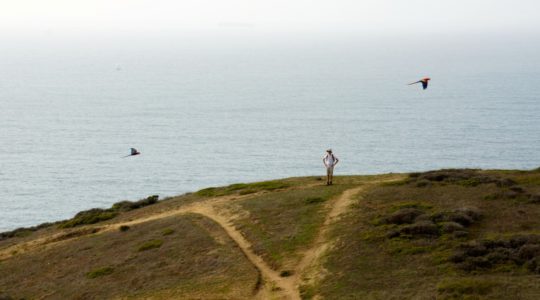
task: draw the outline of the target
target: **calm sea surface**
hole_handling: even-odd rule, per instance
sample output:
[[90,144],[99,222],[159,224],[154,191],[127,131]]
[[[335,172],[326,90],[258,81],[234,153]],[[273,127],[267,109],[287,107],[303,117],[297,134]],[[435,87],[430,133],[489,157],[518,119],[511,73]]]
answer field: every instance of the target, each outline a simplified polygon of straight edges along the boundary
[[[529,39],[458,39],[375,40],[347,37],[336,38],[272,39],[257,38],[203,39],[181,37],[106,39],[65,39],[45,36],[35,40],[8,38],[1,40],[0,65],[0,231],[71,217],[78,211],[94,207],[106,207],[123,199],[136,200],[155,193],[163,197],[197,190],[204,187],[295,176],[324,174],[321,159],[325,149],[331,147],[341,161],[336,174],[359,174],[413,171],[452,167],[491,168],[532,168],[540,166],[540,47]],[[432,79],[429,90],[405,84],[429,75]],[[142,152],[141,156],[121,159],[134,146]]]

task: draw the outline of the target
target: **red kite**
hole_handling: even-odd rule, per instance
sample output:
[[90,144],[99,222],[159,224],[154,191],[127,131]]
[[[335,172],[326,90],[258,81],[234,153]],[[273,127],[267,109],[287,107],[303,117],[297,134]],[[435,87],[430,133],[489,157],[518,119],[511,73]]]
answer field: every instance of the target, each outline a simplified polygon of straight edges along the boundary
[[422,83],[422,86],[424,90],[427,89],[429,80],[432,80],[428,77],[424,78],[416,82],[410,83],[409,85],[417,84],[418,83]]

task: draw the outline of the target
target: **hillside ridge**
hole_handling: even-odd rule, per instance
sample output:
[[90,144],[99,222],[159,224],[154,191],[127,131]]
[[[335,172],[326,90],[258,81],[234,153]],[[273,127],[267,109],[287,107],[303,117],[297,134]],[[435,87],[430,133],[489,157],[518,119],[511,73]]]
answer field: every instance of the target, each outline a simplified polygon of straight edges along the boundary
[[[30,298],[57,299],[76,297],[86,299],[120,298],[191,299],[334,299],[347,298],[430,299],[434,296],[441,299],[506,299],[535,299],[540,293],[540,282],[533,279],[540,270],[539,200],[540,190],[540,170],[524,171],[505,171],[454,169],[418,173],[339,177],[335,186],[324,186],[319,177],[293,178],[204,189],[198,192],[159,201],[156,195],[136,202],[122,201],[107,209],[95,209],[79,213],[72,219],[31,230],[20,229],[0,239],[0,268],[8,275],[0,280],[0,297],[7,299]],[[382,288],[388,284],[395,286],[395,290]],[[421,278],[417,287],[412,282]]]

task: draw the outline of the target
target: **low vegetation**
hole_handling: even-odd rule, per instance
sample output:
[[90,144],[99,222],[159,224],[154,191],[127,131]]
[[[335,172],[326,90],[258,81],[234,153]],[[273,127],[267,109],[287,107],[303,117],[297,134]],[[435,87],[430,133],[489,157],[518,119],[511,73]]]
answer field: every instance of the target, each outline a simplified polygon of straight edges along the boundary
[[61,241],[70,239],[89,235],[94,234],[100,231],[102,229],[98,228],[81,228],[83,229],[70,230],[66,232],[62,232],[61,234],[57,235],[49,241],[54,242]]
[[92,279],[112,274],[114,272],[114,268],[110,267],[103,267],[91,271],[87,273],[86,272],[86,277]]
[[459,245],[454,254],[450,259],[452,262],[456,263],[459,268],[467,272],[476,272],[486,270],[511,270],[517,267],[523,267],[530,272],[536,274],[540,274],[540,235],[532,234],[534,235],[523,235],[500,239],[473,241]]
[[0,241],[10,238],[19,237],[24,237],[28,236],[34,232],[43,229],[56,225],[60,228],[70,228],[78,226],[94,224],[112,219],[119,215],[121,213],[137,209],[154,204],[158,202],[158,195],[153,195],[135,202],[129,201],[123,201],[115,203],[111,208],[107,209],[95,208],[77,213],[72,219],[50,223],[44,223],[37,226],[21,228],[6,232],[0,233]]
[[405,181],[381,185],[362,195],[352,212],[336,226],[333,236],[339,236],[339,242],[326,260],[325,267],[332,276],[325,276],[320,284],[305,288],[306,293],[311,296],[318,295],[330,299],[505,299],[536,299],[540,293],[540,284],[529,284],[537,281],[539,247],[537,231],[540,226],[540,207],[529,199],[540,191],[540,177],[537,171],[490,171],[459,169],[434,171],[413,174]]
[[0,233],[0,241],[11,238],[16,237],[25,237],[31,234],[36,231],[43,229],[48,228],[56,224],[58,224],[61,222],[56,222],[54,223],[44,223],[37,226],[29,227],[24,227],[18,228],[14,230]]
[[[54,294],[55,299],[210,299],[250,299],[258,283],[259,273],[239,250],[236,245],[218,225],[203,217],[195,215],[182,215],[148,222],[131,226],[130,230],[123,232],[116,230],[69,240],[31,253],[18,255],[0,262],[0,295],[17,299],[45,299]],[[136,251],[149,241],[152,249],[147,251]],[[165,236],[161,235],[165,229],[172,229],[176,234]],[[156,239],[162,241],[160,248],[154,248]]]
[[437,286],[437,292],[446,298],[462,299],[466,297],[473,299],[482,296],[489,294],[495,287],[500,286],[500,283],[487,280],[468,278],[464,279],[456,279],[452,280],[446,279],[442,280]]
[[[330,248],[317,263],[325,270],[312,277],[299,271],[298,264],[307,250],[312,248],[335,198],[348,189],[358,187],[367,181],[387,179],[393,175],[336,177],[334,186],[325,186],[320,177],[294,178],[205,189],[195,193],[159,201],[155,195],[135,202],[121,201],[107,209],[95,209],[79,213],[73,219],[0,234],[0,250],[3,254],[0,264],[0,297],[39,299],[53,296],[60,299],[94,298],[99,299],[222,299],[252,299],[260,296],[261,291],[278,291],[278,286],[266,286],[261,274],[220,226],[202,215],[186,214],[147,219],[142,223],[132,221],[198,203],[210,204],[248,240],[253,250],[285,281],[304,278],[299,291],[304,299],[536,299],[540,294],[540,171],[447,169],[400,176],[404,180],[368,184],[341,216],[327,228]],[[112,231],[106,226],[81,226],[105,221],[120,227]],[[54,244],[34,244],[34,239]],[[211,198],[217,196],[231,196],[220,200]]]
[[285,269],[299,259],[298,252],[307,247],[312,243],[320,226],[324,220],[324,203],[330,198],[338,195],[351,185],[340,185],[328,186],[319,185],[308,189],[293,189],[258,195],[239,202],[243,210],[248,211],[249,215],[235,221],[237,226],[251,243],[255,252],[262,256],[267,263],[276,270]]
[[162,232],[162,235],[170,235],[174,233],[176,231],[172,230],[174,229],[168,228],[166,230],[165,228]]
[[426,186],[430,183],[436,182],[440,183],[453,184],[465,186],[477,186],[483,184],[495,184],[498,186],[512,186],[517,183],[511,179],[498,176],[498,175],[479,172],[479,170],[469,169],[444,169],[442,170],[432,171],[421,173],[414,173],[410,174],[410,182],[415,183],[418,187]]
[[304,200],[306,204],[315,204],[323,202],[327,200],[327,199],[320,197],[309,197]]
[[245,195],[254,193],[262,191],[272,191],[289,187],[290,185],[289,183],[279,180],[270,181],[251,183],[242,183],[234,184],[224,187],[214,187],[206,188],[196,192],[197,195],[205,197],[212,197],[228,195],[234,194]]
[[117,216],[119,213],[109,209],[103,209],[96,208],[88,210],[77,213],[72,219],[66,221],[59,225],[60,228],[70,228],[78,226],[83,225],[93,224],[111,219]]
[[114,204],[113,205],[111,209],[115,211],[123,212],[141,208],[147,206],[152,205],[158,202],[159,195],[153,195],[135,202],[129,201],[124,201],[118,202]]
[[445,234],[453,234],[454,237],[464,237],[468,235],[467,228],[481,219],[482,213],[476,208],[461,208],[450,211],[443,211],[432,213],[427,213],[423,210],[416,208],[402,208],[383,219],[384,224],[390,224],[395,226],[386,226],[389,230],[387,236],[390,238],[402,237],[403,238],[409,238],[430,237],[435,238]]
[[96,208],[84,211],[79,212],[71,219],[62,222],[59,226],[61,228],[70,228],[83,225],[95,224],[104,221],[112,219],[119,215],[120,213],[129,211],[141,208],[147,206],[152,205],[158,202],[158,195],[153,195],[141,200],[133,202],[129,201],[123,201],[115,203],[112,207],[108,209],[104,209]]
[[161,240],[151,240],[144,243],[138,247],[138,251],[144,251],[161,247],[163,243],[163,241]]

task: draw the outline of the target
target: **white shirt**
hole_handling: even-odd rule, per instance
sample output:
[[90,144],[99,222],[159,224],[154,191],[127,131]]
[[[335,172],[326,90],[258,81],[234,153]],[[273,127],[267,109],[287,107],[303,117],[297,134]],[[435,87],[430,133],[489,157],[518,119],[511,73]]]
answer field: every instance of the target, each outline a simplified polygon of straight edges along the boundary
[[329,167],[333,167],[335,164],[337,159],[338,158],[333,155],[327,153],[324,157],[323,159],[326,166]]

